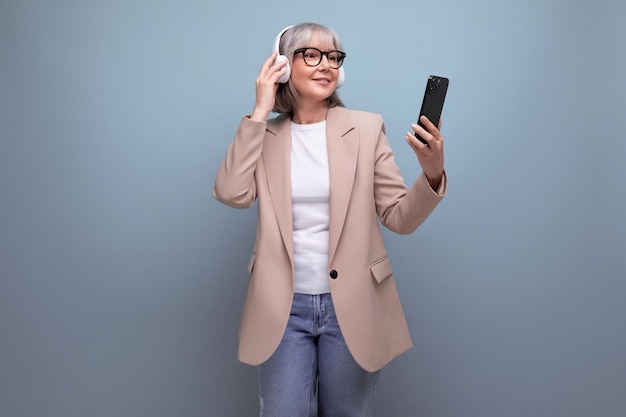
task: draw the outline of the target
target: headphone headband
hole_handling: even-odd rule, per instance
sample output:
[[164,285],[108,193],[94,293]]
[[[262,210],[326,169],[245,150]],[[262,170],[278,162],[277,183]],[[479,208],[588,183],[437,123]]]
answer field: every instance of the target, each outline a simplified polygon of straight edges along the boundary
[[285,27],[276,37],[274,43],[273,50],[274,50],[280,55],[279,47],[280,45],[280,41],[282,37],[282,36],[286,31],[295,26],[296,25],[292,25]]

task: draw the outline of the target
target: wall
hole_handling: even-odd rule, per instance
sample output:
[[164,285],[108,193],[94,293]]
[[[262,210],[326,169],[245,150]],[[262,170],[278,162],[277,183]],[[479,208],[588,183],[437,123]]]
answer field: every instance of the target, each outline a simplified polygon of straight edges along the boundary
[[237,327],[246,284],[246,267],[254,235],[255,212],[225,208],[209,196],[214,174],[241,117],[254,105],[254,80],[278,30],[289,24],[312,20],[336,28],[345,43],[347,82],[340,92],[347,106],[382,114],[400,166],[409,182],[420,171],[402,136],[416,116],[427,75],[440,74],[452,79],[443,117],[449,195],[419,231],[409,236],[385,235],[416,347],[389,364],[381,376],[375,411],[381,416],[482,417],[626,416],[626,331],[622,320],[626,316],[625,159],[626,62],[623,52],[625,3],[616,1],[438,2],[388,1],[292,3],[164,1],[72,1],[8,0],[0,8],[0,417],[239,416],[257,414],[255,370],[236,361]]

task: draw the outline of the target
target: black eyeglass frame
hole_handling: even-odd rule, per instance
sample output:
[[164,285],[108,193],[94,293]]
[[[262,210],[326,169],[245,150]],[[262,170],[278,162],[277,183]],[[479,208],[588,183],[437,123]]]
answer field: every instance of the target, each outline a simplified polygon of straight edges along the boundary
[[[322,60],[325,55],[330,67],[334,69],[338,69],[342,66],[344,61],[347,54],[345,52],[337,50],[326,51],[322,51],[317,48],[313,47],[306,47],[304,48],[299,48],[294,51],[294,55],[299,54],[297,53],[302,53],[303,59],[306,65],[311,67],[315,67],[320,65]],[[320,57],[318,63],[314,65],[309,64],[306,59],[304,52],[311,49],[320,52]],[[338,66],[335,68],[331,63],[329,56],[332,53],[336,53],[338,54],[337,58]]]

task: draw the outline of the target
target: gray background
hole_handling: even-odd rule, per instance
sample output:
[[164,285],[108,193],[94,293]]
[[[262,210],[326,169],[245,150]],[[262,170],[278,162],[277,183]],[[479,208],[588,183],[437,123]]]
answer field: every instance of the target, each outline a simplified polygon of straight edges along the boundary
[[246,284],[246,266],[254,238],[255,210],[231,210],[210,198],[213,176],[242,115],[254,105],[254,80],[277,32],[287,25],[311,20],[334,27],[345,41],[347,82],[340,92],[348,107],[382,113],[400,166],[409,182],[419,173],[416,159],[402,138],[416,115],[428,74],[448,75],[451,83],[443,119],[450,194],[421,228],[411,236],[385,235],[416,347],[389,364],[381,376],[376,406],[378,416],[487,417],[626,416],[626,228],[625,61],[626,9],[625,1],[460,1],[262,2],[156,1],[2,0],[0,14],[0,417],[251,416],[257,414],[255,369],[236,362],[237,327]]

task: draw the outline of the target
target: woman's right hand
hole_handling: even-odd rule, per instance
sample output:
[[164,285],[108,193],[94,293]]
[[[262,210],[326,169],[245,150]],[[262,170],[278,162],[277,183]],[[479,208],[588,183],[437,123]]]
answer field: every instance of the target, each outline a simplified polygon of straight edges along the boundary
[[278,80],[286,71],[285,65],[288,64],[286,60],[273,64],[277,55],[275,50],[261,67],[259,74],[256,80],[256,101],[254,109],[250,117],[251,120],[261,121],[265,121],[274,107],[276,92],[279,85]]

